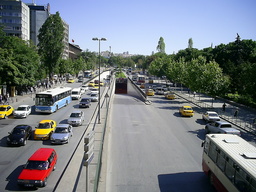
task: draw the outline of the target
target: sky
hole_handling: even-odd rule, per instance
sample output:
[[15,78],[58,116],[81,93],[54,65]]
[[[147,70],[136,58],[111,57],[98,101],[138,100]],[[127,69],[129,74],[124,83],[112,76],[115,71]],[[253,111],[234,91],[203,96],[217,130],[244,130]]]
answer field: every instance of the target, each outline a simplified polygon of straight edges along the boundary
[[[193,48],[201,49],[222,44],[227,44],[234,41],[238,33],[242,40],[249,39],[256,40],[256,0],[127,0],[75,0],[71,1],[59,0],[34,0],[34,3],[38,5],[45,5],[50,4],[50,13],[54,14],[59,11],[61,18],[69,24],[69,40],[71,44],[73,39],[75,44],[79,45],[82,50],[86,50],[99,52],[99,43],[91,39],[95,37],[108,39],[105,41],[100,41],[100,51],[110,51],[114,53],[118,53],[129,52],[129,54],[133,54],[150,55],[157,52],[156,48],[160,37],[163,37],[165,44],[165,52],[168,54],[173,54],[188,47],[188,41],[191,37],[193,41]],[[33,0],[21,0],[25,3],[32,3]]]

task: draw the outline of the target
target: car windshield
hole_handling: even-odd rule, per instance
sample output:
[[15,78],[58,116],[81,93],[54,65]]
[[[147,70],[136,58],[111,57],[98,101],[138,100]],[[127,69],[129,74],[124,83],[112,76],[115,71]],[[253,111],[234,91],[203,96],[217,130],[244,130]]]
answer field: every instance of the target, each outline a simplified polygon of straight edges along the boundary
[[80,117],[82,115],[79,113],[71,113],[70,117]]
[[44,170],[48,169],[49,164],[48,161],[28,161],[25,167],[25,169],[31,169]]
[[51,126],[49,122],[45,122],[47,123],[39,123],[39,124],[38,128],[43,129],[51,128]]
[[192,108],[184,108],[184,110],[192,110]]
[[223,128],[232,128],[232,125],[230,124],[224,124],[220,126]]
[[25,111],[26,109],[26,107],[19,107],[18,106],[17,111]]
[[12,133],[13,134],[17,135],[21,135],[25,134],[25,130],[23,129],[14,129]]
[[6,108],[4,107],[0,107],[0,111],[6,111]]
[[55,133],[68,133],[68,128],[58,127],[57,127],[55,131]]
[[96,94],[91,94],[92,97],[96,97],[98,95]]
[[82,99],[81,102],[89,102],[89,99]]

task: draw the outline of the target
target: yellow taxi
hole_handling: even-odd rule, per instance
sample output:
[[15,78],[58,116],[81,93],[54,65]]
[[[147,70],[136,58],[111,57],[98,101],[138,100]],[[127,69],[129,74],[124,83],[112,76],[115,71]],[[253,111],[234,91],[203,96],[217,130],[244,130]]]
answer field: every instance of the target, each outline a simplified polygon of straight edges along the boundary
[[13,114],[14,108],[10,105],[0,105],[0,118],[2,119],[6,118],[11,115]]
[[57,123],[56,125],[56,121],[52,120],[42,120],[41,122],[40,120],[38,127],[36,127],[34,134],[34,139],[46,140],[50,138],[51,135],[55,130]]
[[70,83],[74,83],[76,81],[72,78],[69,78],[67,82]]
[[174,93],[172,92],[168,92],[165,96],[166,99],[172,100],[176,98]]
[[89,82],[88,87],[94,87],[95,83],[94,85],[94,82],[90,81],[92,82]]
[[188,106],[183,106],[179,109],[179,114],[180,112],[181,116],[185,116],[192,117],[194,115],[194,111],[193,111],[192,107]]
[[154,96],[155,94],[153,89],[147,89],[146,94],[148,96]]

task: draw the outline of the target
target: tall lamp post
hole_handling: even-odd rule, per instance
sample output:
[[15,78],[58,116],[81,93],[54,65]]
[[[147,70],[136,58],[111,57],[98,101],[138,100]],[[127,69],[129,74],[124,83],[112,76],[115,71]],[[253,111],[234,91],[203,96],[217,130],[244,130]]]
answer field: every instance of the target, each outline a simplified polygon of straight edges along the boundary
[[100,43],[101,41],[105,41],[108,39],[104,38],[92,38],[93,41],[98,41],[99,43],[99,66],[98,70],[99,80],[98,84],[99,86],[98,91],[99,89],[99,94],[98,98],[99,96],[98,103],[98,124],[100,124],[100,72],[101,74],[100,69],[100,62],[101,64],[100,55]]

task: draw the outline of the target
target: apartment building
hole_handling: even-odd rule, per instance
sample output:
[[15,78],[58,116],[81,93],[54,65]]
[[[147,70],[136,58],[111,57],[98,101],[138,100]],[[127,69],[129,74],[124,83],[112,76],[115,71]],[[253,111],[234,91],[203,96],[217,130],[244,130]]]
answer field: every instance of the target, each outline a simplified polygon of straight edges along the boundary
[[31,39],[30,38],[30,19],[29,8],[26,4],[19,0],[1,0],[0,3],[0,23],[3,27],[4,32],[9,36],[16,36],[26,41]]

